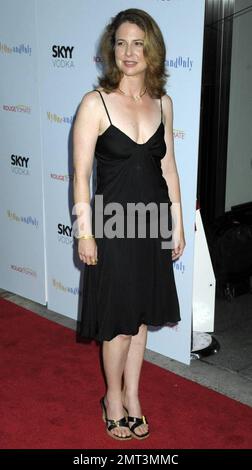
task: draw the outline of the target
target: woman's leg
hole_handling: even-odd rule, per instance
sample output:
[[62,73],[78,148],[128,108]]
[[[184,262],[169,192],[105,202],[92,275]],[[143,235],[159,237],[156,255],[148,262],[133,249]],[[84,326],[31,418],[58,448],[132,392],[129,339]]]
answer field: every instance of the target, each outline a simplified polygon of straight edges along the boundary
[[[105,398],[105,402],[108,419],[118,420],[125,416],[125,413],[123,408],[121,390],[122,392],[122,377],[131,341],[132,336],[122,335],[118,335],[110,341],[103,341],[103,361],[107,384],[107,392]],[[131,434],[128,428],[124,427],[116,427],[111,432],[118,436],[123,437],[127,436]]]
[[[139,329],[138,334],[132,337],[124,370],[123,404],[125,405],[128,410],[130,416],[142,418],[142,413],[138,393],[140,374],[146,345],[147,337],[147,326],[143,324]],[[148,424],[144,424],[139,426],[135,429],[135,433],[140,434],[138,435],[145,434],[148,430]]]

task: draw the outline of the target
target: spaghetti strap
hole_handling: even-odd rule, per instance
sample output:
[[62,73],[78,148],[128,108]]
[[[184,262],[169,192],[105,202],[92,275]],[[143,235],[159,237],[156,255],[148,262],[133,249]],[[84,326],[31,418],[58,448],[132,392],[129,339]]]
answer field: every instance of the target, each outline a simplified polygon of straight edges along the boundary
[[162,101],[162,96],[160,99],[161,114],[161,122],[163,122],[163,116]]
[[97,91],[99,93],[103,103],[105,109],[109,120],[111,125],[112,125],[112,124],[109,113],[108,112],[104,99],[100,91],[96,89],[93,91]]

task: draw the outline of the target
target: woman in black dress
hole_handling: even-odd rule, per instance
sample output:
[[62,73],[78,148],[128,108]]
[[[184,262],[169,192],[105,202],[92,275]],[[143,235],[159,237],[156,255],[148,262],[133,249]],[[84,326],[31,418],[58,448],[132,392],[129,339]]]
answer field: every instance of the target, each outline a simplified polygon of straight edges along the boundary
[[[108,435],[116,439],[145,438],[149,435],[148,423],[142,412],[138,394],[139,381],[146,343],[148,325],[160,326],[180,321],[180,310],[174,278],[173,261],[182,255],[185,245],[179,179],[174,156],[172,99],[165,93],[165,45],[159,28],[151,16],[142,10],[128,9],[117,14],[106,28],[101,41],[101,52],[105,68],[98,88],[85,94],[79,107],[74,126],[74,200],[76,205],[78,249],[79,257],[85,264],[82,313],[80,324],[80,334],[86,338],[93,338],[102,342],[104,368],[107,382],[107,393],[100,401]],[[97,183],[93,208],[90,200],[89,185],[94,156],[97,160]],[[161,202],[169,223],[165,238],[161,235]],[[140,204],[132,225],[132,207],[127,203]],[[152,215],[158,229],[153,236]],[[165,249],[161,242],[165,239],[168,244]],[[128,232],[134,225],[135,233]]]

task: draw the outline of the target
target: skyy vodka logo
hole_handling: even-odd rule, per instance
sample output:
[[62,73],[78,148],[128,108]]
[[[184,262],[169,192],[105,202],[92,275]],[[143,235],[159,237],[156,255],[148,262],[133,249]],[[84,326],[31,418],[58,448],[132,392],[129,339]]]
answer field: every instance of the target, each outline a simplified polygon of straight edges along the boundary
[[52,58],[53,56],[52,62],[54,67],[63,68],[71,68],[75,66],[73,59],[73,54],[74,46],[69,46],[53,45],[52,48]]

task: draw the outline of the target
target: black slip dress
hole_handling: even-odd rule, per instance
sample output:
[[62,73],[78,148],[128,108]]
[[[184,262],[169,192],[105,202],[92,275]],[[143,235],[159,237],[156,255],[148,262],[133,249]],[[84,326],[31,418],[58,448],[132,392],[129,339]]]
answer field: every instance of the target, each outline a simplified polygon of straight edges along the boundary
[[[171,249],[162,249],[160,229],[154,238],[150,231],[150,211],[145,211],[145,217],[135,214],[135,236],[127,236],[129,223],[127,216],[133,210],[128,208],[127,202],[146,204],[154,202],[156,207],[160,202],[166,203],[168,210],[169,230],[172,230],[171,205],[167,184],[162,174],[161,161],[166,152],[162,111],[162,99],[160,99],[161,121],[153,135],[144,144],[138,144],[112,123],[102,93],[96,90],[100,94],[110,125],[103,134],[99,136],[96,143],[95,154],[97,161],[97,186],[92,205],[92,228],[94,235],[99,222],[99,233],[95,238],[98,250],[98,262],[95,266],[85,264],[84,271],[81,311],[79,326],[79,333],[84,338],[109,341],[119,334],[136,335],[141,324],[160,326],[180,321],[180,309],[175,282]],[[121,212],[116,209],[117,225],[112,223],[112,217],[116,214],[112,210],[105,214],[105,205],[111,203],[120,203]],[[120,220],[120,233],[113,238],[105,230],[106,223],[115,230]],[[96,198],[97,194],[103,203],[102,209]],[[146,226],[146,233],[141,235],[142,226]],[[97,218],[93,214],[98,207]],[[104,232],[101,236],[101,226]]]

